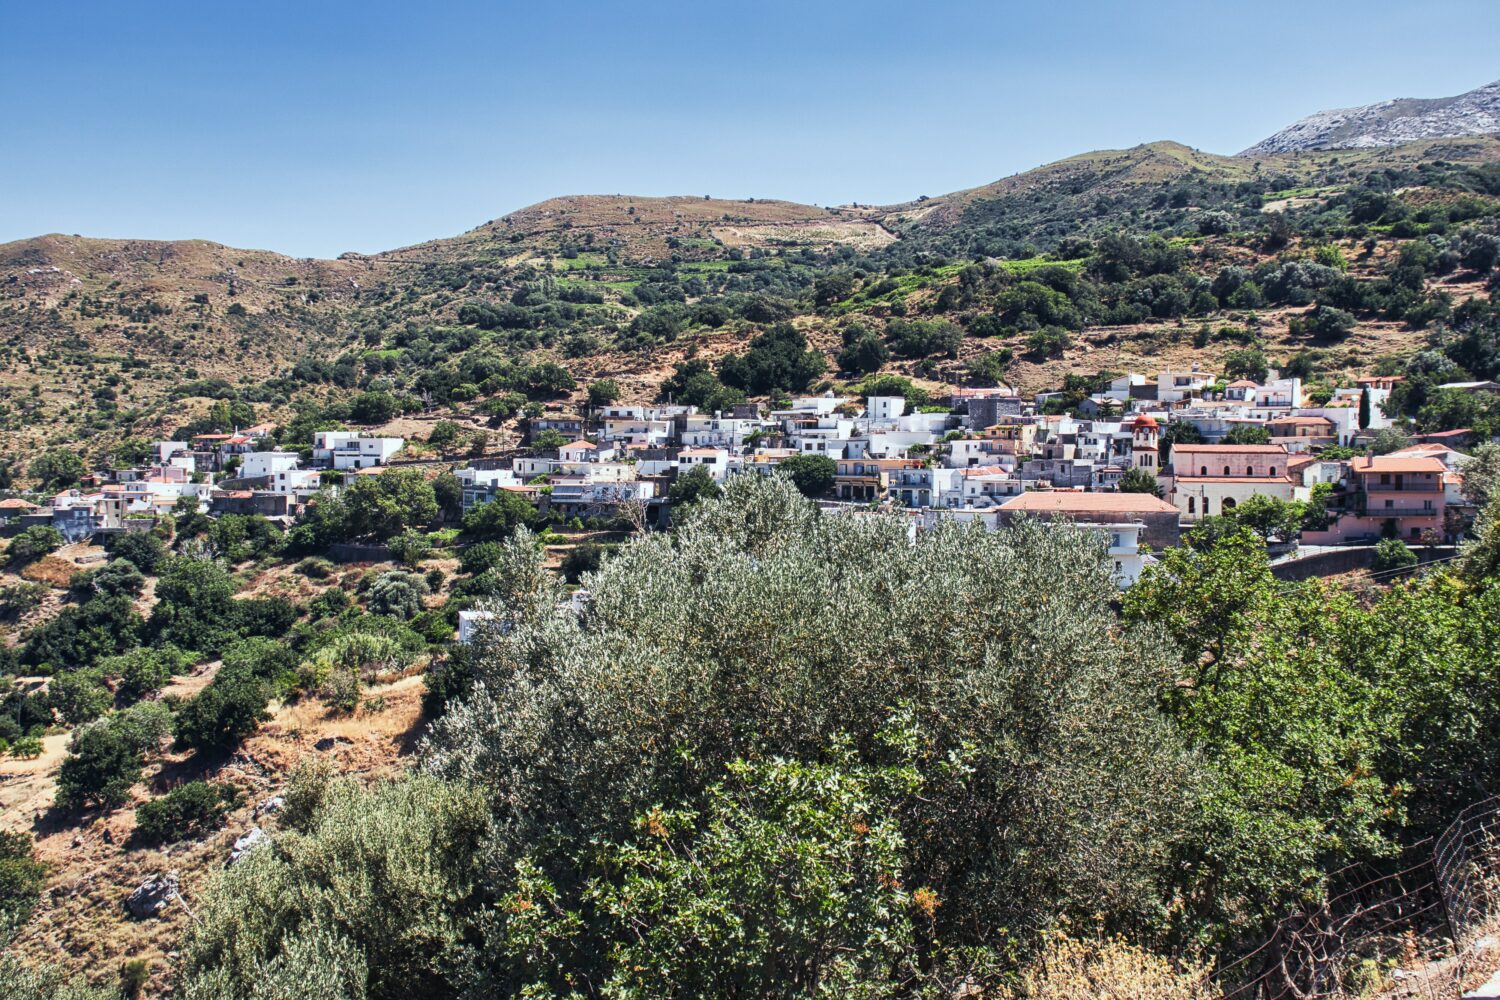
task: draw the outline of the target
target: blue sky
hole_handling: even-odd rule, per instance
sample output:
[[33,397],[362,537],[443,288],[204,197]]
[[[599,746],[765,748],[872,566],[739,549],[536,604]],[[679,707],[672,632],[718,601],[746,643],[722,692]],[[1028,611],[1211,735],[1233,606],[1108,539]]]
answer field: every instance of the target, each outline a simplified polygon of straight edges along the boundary
[[52,231],[114,237],[198,238],[307,256],[385,249],[462,231],[545,197],[569,193],[701,194],[784,198],[821,204],[895,202],[984,183],[1077,152],[1171,138],[1214,152],[1233,153],[1308,112],[1393,97],[1448,95],[1500,78],[1500,2],[1472,2],[1066,2],[929,2],[573,3],[193,2],[41,4],[0,3],[0,242]]

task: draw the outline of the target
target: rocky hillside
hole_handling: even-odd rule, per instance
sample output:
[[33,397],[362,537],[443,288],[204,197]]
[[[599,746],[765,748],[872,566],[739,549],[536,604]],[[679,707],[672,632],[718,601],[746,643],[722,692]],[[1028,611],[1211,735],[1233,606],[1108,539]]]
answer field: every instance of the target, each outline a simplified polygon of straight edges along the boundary
[[1241,156],[1258,156],[1314,150],[1389,147],[1423,139],[1480,135],[1500,132],[1500,80],[1457,96],[1432,99],[1404,98],[1385,101],[1363,107],[1322,111],[1304,118],[1244,151]]

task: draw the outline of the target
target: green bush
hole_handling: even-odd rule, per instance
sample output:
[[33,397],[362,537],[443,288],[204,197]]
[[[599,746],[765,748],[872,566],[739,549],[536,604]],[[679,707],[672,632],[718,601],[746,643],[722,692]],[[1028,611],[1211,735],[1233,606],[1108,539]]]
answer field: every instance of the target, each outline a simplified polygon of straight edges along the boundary
[[202,752],[218,752],[230,750],[258,728],[259,724],[269,718],[266,710],[271,694],[271,684],[257,675],[254,667],[243,663],[223,666],[208,686],[179,709],[174,728],[178,745]]
[[1373,569],[1377,572],[1389,572],[1408,568],[1416,565],[1419,559],[1416,553],[1410,549],[1405,542],[1397,538],[1388,538],[1381,541],[1375,546]]
[[157,748],[171,730],[171,712],[159,702],[142,702],[110,717],[99,720],[77,730],[70,741],[69,754],[60,765],[57,783],[57,804],[64,808],[77,808],[91,803],[107,808],[117,807],[127,800],[130,788],[139,780],[145,754]]
[[0,831],[0,930],[23,924],[32,912],[45,880],[46,866],[35,857],[32,837],[27,833]]
[[213,783],[195,780],[176,787],[160,798],[142,804],[135,809],[136,825],[135,836],[146,844],[157,844],[197,837],[221,826],[228,812],[240,803],[240,792],[230,783]]
[[11,541],[6,551],[9,560],[15,564],[28,563],[60,549],[64,543],[63,537],[58,530],[49,526],[33,525],[18,533]]

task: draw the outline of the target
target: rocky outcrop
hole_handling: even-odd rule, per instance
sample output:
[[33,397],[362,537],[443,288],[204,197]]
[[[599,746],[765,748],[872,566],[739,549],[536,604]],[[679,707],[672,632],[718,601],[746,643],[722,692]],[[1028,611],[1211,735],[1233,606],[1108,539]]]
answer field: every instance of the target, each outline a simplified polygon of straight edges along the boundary
[[1500,132],[1500,80],[1456,97],[1429,99],[1397,99],[1357,108],[1323,111],[1303,119],[1244,151],[1241,156],[1263,155],[1321,149],[1388,147],[1423,139],[1466,136]]
[[148,878],[125,899],[125,907],[133,917],[140,919],[156,916],[169,902],[179,894],[179,877],[177,871],[170,871],[165,874],[155,874]]

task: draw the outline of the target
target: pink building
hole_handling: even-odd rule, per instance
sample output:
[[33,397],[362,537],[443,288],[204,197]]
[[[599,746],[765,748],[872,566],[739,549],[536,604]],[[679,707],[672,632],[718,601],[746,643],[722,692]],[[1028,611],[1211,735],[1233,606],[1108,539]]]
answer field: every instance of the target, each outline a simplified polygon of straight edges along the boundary
[[1409,455],[1386,455],[1353,459],[1350,467],[1357,491],[1351,499],[1350,511],[1332,524],[1326,532],[1304,532],[1303,541],[1314,544],[1397,536],[1408,541],[1419,540],[1428,535],[1443,537],[1446,503],[1444,477],[1447,470],[1436,457]]

